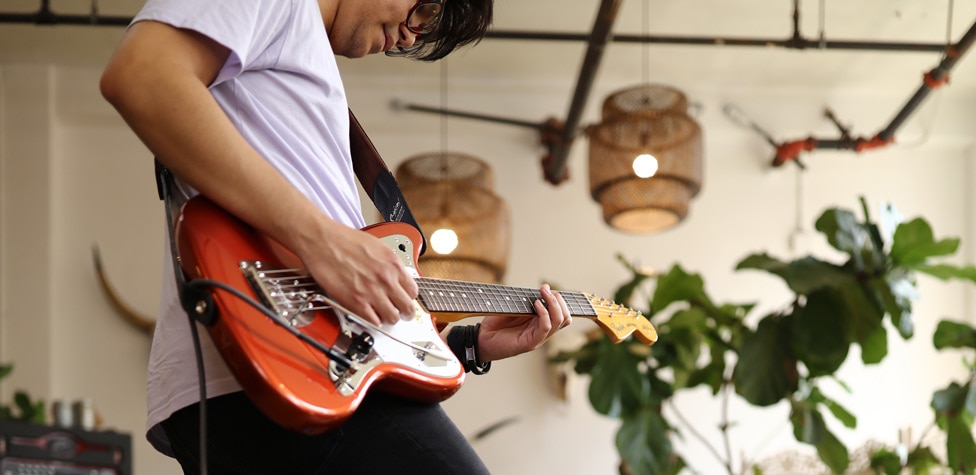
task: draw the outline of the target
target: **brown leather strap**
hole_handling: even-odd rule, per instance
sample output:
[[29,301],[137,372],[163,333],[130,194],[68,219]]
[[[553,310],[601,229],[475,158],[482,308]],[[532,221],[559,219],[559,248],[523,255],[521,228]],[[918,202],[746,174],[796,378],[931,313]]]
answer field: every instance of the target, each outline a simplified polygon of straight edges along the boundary
[[420,255],[426,251],[426,239],[421,228],[413,216],[395,179],[380,155],[351,110],[349,111],[350,147],[354,171],[367,194],[386,221],[396,221],[408,223],[419,230],[424,240],[421,244]]
[[388,168],[352,111],[349,110],[350,146],[354,170],[363,187],[370,198],[374,200],[374,191],[377,176],[384,172],[389,172]]

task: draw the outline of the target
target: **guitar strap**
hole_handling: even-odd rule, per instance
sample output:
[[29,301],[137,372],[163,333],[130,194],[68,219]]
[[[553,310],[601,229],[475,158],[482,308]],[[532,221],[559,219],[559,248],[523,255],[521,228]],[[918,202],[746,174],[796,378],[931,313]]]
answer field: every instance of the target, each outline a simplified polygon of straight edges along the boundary
[[427,249],[426,238],[421,228],[415,219],[395,179],[350,108],[349,113],[350,143],[351,152],[354,170],[361,184],[376,207],[386,221],[395,221],[404,222],[413,226],[420,231],[422,239],[420,251],[421,256]]
[[[426,238],[421,227],[414,217],[397,182],[350,108],[349,113],[350,147],[354,171],[362,186],[385,221],[396,221],[410,224],[420,232],[422,239],[419,253],[423,255],[427,247]],[[171,226],[179,205],[171,173],[156,159],[155,164],[157,190],[160,198],[167,205],[167,213]],[[174,237],[171,229],[170,236]]]

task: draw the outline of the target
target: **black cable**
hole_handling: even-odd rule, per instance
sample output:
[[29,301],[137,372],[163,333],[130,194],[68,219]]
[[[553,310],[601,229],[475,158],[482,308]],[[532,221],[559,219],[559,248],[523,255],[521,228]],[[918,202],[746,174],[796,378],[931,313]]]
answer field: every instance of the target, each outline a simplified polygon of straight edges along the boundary
[[200,465],[200,475],[207,475],[207,448],[206,444],[207,436],[207,395],[205,373],[199,334],[195,320],[191,314],[187,313],[189,323],[193,339],[198,378],[199,396],[199,407]]
[[187,314],[193,340],[198,377],[199,399],[199,433],[200,445],[199,449],[200,467],[200,475],[207,475],[207,409],[206,405],[207,397],[205,372],[200,341],[195,318],[186,303],[186,290],[187,283],[179,262],[174,225],[175,221],[175,214],[174,210],[177,206],[175,199],[170,193],[174,185],[172,173],[157,160],[155,162],[155,169],[157,189],[160,200],[164,202],[169,240],[171,263],[174,268],[174,277],[182,306]]
[[[325,354],[343,370],[351,366],[352,362],[349,358],[324,345],[292,327],[279,319],[277,315],[264,305],[237,289],[223,282],[207,279],[195,279],[183,283],[184,287],[196,291],[207,289],[220,289],[229,293],[250,305],[272,320],[276,324],[304,342],[309,344]],[[192,333],[198,377],[199,395],[200,400],[199,404],[200,466],[200,475],[207,475],[207,448],[206,444],[207,436],[207,397],[205,371],[199,334],[197,326],[197,321],[192,312],[187,311],[188,319]]]
[[238,298],[258,310],[270,319],[277,325],[287,331],[292,335],[320,351],[339,366],[343,370],[351,366],[353,362],[350,358],[343,354],[336,352],[334,349],[327,347],[318,341],[296,329],[287,323],[280,320],[278,315],[261,303],[255,300],[238,289],[228,284],[218,281],[209,279],[199,278],[188,282],[184,285],[198,290],[205,288],[216,288],[227,292]]

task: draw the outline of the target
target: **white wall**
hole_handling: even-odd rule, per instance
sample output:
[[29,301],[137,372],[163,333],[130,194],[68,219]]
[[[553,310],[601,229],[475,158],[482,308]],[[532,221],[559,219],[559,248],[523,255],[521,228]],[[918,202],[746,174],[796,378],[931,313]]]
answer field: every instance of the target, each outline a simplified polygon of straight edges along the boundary
[[[811,225],[823,208],[839,205],[859,212],[858,196],[864,195],[873,207],[890,200],[908,217],[925,216],[940,236],[962,236],[971,262],[974,254],[972,138],[965,135],[937,136],[915,147],[899,146],[863,154],[820,152],[805,157],[809,167],[802,179],[802,223],[808,236],[801,248],[791,249],[787,241],[796,221],[797,168],[768,169],[772,151],[759,137],[730,123],[719,110],[729,100],[785,138],[832,130],[818,114],[826,102],[867,134],[879,129],[902,103],[908,92],[699,89],[687,91],[703,108],[700,117],[706,140],[706,177],[687,221],[673,230],[649,236],[624,235],[605,228],[586,188],[586,140],[578,141],[570,156],[571,181],[556,188],[541,181],[537,136],[526,129],[455,119],[449,121],[449,149],[475,154],[493,164],[497,191],[512,207],[513,245],[507,283],[532,286],[546,279],[560,286],[609,296],[627,276],[613,258],[616,253],[661,270],[675,263],[704,276],[708,290],[717,301],[760,302],[753,318],[787,303],[788,294],[778,280],[757,272],[733,272],[739,258],[763,250],[786,259],[805,252],[831,257]],[[0,179],[1,200],[0,360],[16,363],[14,377],[0,388],[0,400],[6,400],[14,388],[24,388],[45,399],[92,397],[106,428],[133,433],[138,475],[173,473],[177,465],[150,450],[142,435],[148,339],[116,317],[97,286],[90,256],[91,245],[99,245],[109,276],[129,303],[149,315],[155,311],[161,265],[162,210],[155,197],[151,157],[97,94],[98,66],[0,65]],[[489,376],[471,377],[463,390],[444,405],[467,435],[510,416],[518,421],[475,444],[494,473],[516,475],[542,473],[615,474],[617,458],[612,439],[617,425],[589,410],[583,381],[571,380],[569,401],[558,401],[548,385],[545,355],[540,352],[496,364]],[[900,428],[913,426],[917,434],[929,419],[928,401],[933,390],[961,373],[956,356],[933,354],[929,340],[936,321],[942,317],[974,318],[969,287],[921,278],[922,300],[916,304],[917,336],[907,343],[891,336],[891,352],[884,366],[863,370],[855,363],[843,369],[852,394],[833,394],[861,418],[857,431],[838,430],[853,445],[870,438],[893,442]],[[392,167],[411,154],[440,149],[438,117],[388,109],[391,98],[437,106],[439,84],[394,74],[396,63],[383,75],[362,73],[343,62],[352,107]],[[452,107],[530,120],[564,115],[572,85],[570,77],[517,83],[451,76],[450,99]],[[761,411],[735,404],[735,453],[758,459],[794,445],[783,406]],[[713,441],[717,403],[698,391],[678,401],[678,407]],[[926,108],[905,128],[905,137],[918,137],[931,118],[954,114],[949,96],[936,117]],[[706,474],[716,468],[700,445],[689,440],[685,456]],[[597,85],[594,104],[623,83]],[[583,320],[570,331],[581,332],[594,327]]]

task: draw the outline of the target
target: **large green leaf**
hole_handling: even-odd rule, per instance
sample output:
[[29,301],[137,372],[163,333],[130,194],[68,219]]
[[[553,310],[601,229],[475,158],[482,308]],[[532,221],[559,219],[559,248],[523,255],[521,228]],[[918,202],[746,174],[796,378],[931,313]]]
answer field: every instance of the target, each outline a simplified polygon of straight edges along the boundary
[[937,328],[933,336],[933,344],[935,348],[941,350],[947,348],[976,348],[976,329],[965,323],[943,320],[938,323]]
[[931,226],[922,218],[916,218],[910,221],[902,223],[896,228],[893,239],[890,256],[897,264],[908,266],[925,262],[928,258],[932,257],[952,255],[957,251],[960,239],[952,238],[935,241]]
[[821,460],[835,473],[844,473],[849,463],[849,453],[846,448],[827,427],[822,416],[816,409],[816,405],[808,403],[795,403],[792,408],[790,419],[793,424],[794,435],[798,441],[815,446]]
[[883,325],[878,325],[873,333],[862,339],[859,343],[861,347],[861,354],[862,362],[867,365],[880,363],[887,355],[887,331]]
[[821,290],[814,292],[807,296],[805,305],[797,307],[794,311],[794,322],[792,326],[792,341],[794,354],[798,360],[804,363],[812,377],[834,373],[846,359],[850,346],[848,334],[846,307],[833,291]]
[[822,404],[827,407],[830,412],[846,427],[853,428],[857,426],[857,420],[855,416],[837,402],[827,397],[820,391],[818,387],[814,386],[811,390],[808,399],[811,403]]
[[976,376],[976,374],[972,374],[970,382],[967,386],[968,389],[966,393],[966,397],[964,405],[967,413],[971,416],[976,416],[976,385],[973,384],[972,378]]
[[724,373],[725,365],[722,363],[717,363],[713,362],[692,372],[689,376],[686,386],[690,388],[698,385],[703,384],[709,387],[713,396],[718,394],[724,381]]
[[715,331],[709,331],[706,335],[706,340],[710,341],[708,349],[709,359],[708,363],[700,367],[692,373],[688,379],[687,387],[693,387],[702,384],[704,384],[710,387],[713,395],[717,395],[725,382],[727,365],[726,362],[726,352],[731,350],[729,346],[723,343],[720,335],[714,335]]
[[918,299],[919,295],[915,282],[914,274],[905,268],[895,267],[881,278],[873,278],[868,281],[869,288],[874,291],[876,299],[890,316],[892,323],[903,338],[907,339],[914,335],[914,324],[912,316],[912,302]]
[[724,303],[718,307],[716,312],[710,314],[711,318],[719,325],[728,326],[741,326],[743,321],[755,306],[755,303],[739,304],[734,304]]
[[705,293],[703,280],[699,274],[689,274],[676,264],[667,274],[659,277],[651,305],[651,313],[655,314],[675,302],[685,301],[694,302],[706,307],[712,307],[711,301]]
[[965,404],[968,388],[961,386],[956,382],[952,382],[947,388],[935,392],[932,399],[931,406],[938,414],[952,417],[961,412]]
[[908,265],[907,267],[943,280],[957,279],[966,280],[976,283],[976,266],[969,265],[969,266],[960,267],[947,264],[940,264],[934,265],[926,263],[918,263],[920,264]]
[[651,408],[644,408],[632,417],[625,418],[616,436],[616,444],[618,452],[634,475],[654,475],[674,473],[672,446],[668,437],[668,426],[666,422],[657,411]]
[[834,285],[839,281],[850,280],[851,275],[842,268],[835,265],[809,256],[804,258],[788,262],[781,261],[764,253],[750,255],[737,264],[736,270],[749,269],[764,270],[782,278],[792,291],[798,294],[808,294],[821,288]]
[[607,339],[601,339],[597,349],[597,358],[591,372],[591,379],[588,390],[589,398],[592,406],[598,413],[613,417],[618,417],[635,412],[641,407],[649,404],[648,397],[650,397],[646,379],[639,369],[643,358],[639,358],[629,351],[626,345],[614,345]]
[[870,466],[876,473],[880,473],[886,475],[899,475],[901,470],[901,457],[897,454],[885,448],[881,448],[876,452],[871,455]]
[[14,395],[14,402],[20,414],[14,418],[18,420],[36,423],[45,423],[45,404],[42,400],[32,401],[29,395],[23,391],[16,391]]
[[13,369],[13,365],[11,364],[0,364],[0,380],[4,379],[7,376],[11,373]]
[[797,441],[813,445],[817,444],[822,440],[827,429],[822,417],[816,410],[816,405],[803,401],[792,404],[790,416],[790,420],[793,426],[793,433]]
[[673,372],[674,384],[676,388],[681,388],[688,387],[689,379],[692,373],[697,370],[697,364],[701,354],[703,337],[701,333],[694,332],[687,328],[672,329],[667,335],[673,341],[676,352],[675,357],[670,366]]
[[926,475],[932,473],[932,469],[936,467],[941,467],[942,463],[929,447],[918,447],[909,453],[906,466],[911,469],[911,474]]
[[835,473],[845,473],[846,470],[850,463],[850,456],[848,450],[832,432],[826,431],[822,440],[816,444],[816,449],[821,460]]
[[616,259],[620,262],[632,273],[632,277],[630,281],[620,286],[617,290],[614,297],[614,301],[624,304],[630,302],[634,293],[650,276],[637,270],[636,268],[624,259],[622,255],[618,254]]
[[875,336],[878,328],[882,326],[885,311],[872,293],[857,281],[852,279],[839,284],[832,290],[843,303],[845,319],[849,322],[850,327],[849,334],[854,342],[862,343]]
[[574,369],[577,374],[590,374],[597,361],[597,357],[598,347],[600,343],[598,339],[586,343],[577,350],[569,351],[561,351],[549,359],[551,363],[557,364],[568,362],[574,362]]
[[831,245],[836,249],[850,255],[855,269],[859,272],[872,272],[881,267],[885,260],[883,250],[876,247],[875,235],[876,231],[873,226],[860,223],[850,211],[838,209],[827,209],[816,221],[815,228],[824,234]]
[[947,442],[947,465],[957,473],[962,473],[971,474],[976,468],[976,442],[974,442],[970,425],[966,423],[963,417],[961,415],[953,417],[948,417],[947,422],[946,434]]
[[697,307],[687,308],[675,312],[667,322],[666,325],[669,330],[681,329],[701,333],[705,331],[709,326],[708,317],[703,309]]
[[772,314],[762,319],[754,333],[746,333],[743,338],[743,344],[733,374],[734,385],[737,393],[751,403],[758,406],[768,406],[776,403],[797,389],[798,375],[795,359],[788,348],[791,334],[791,318]]

